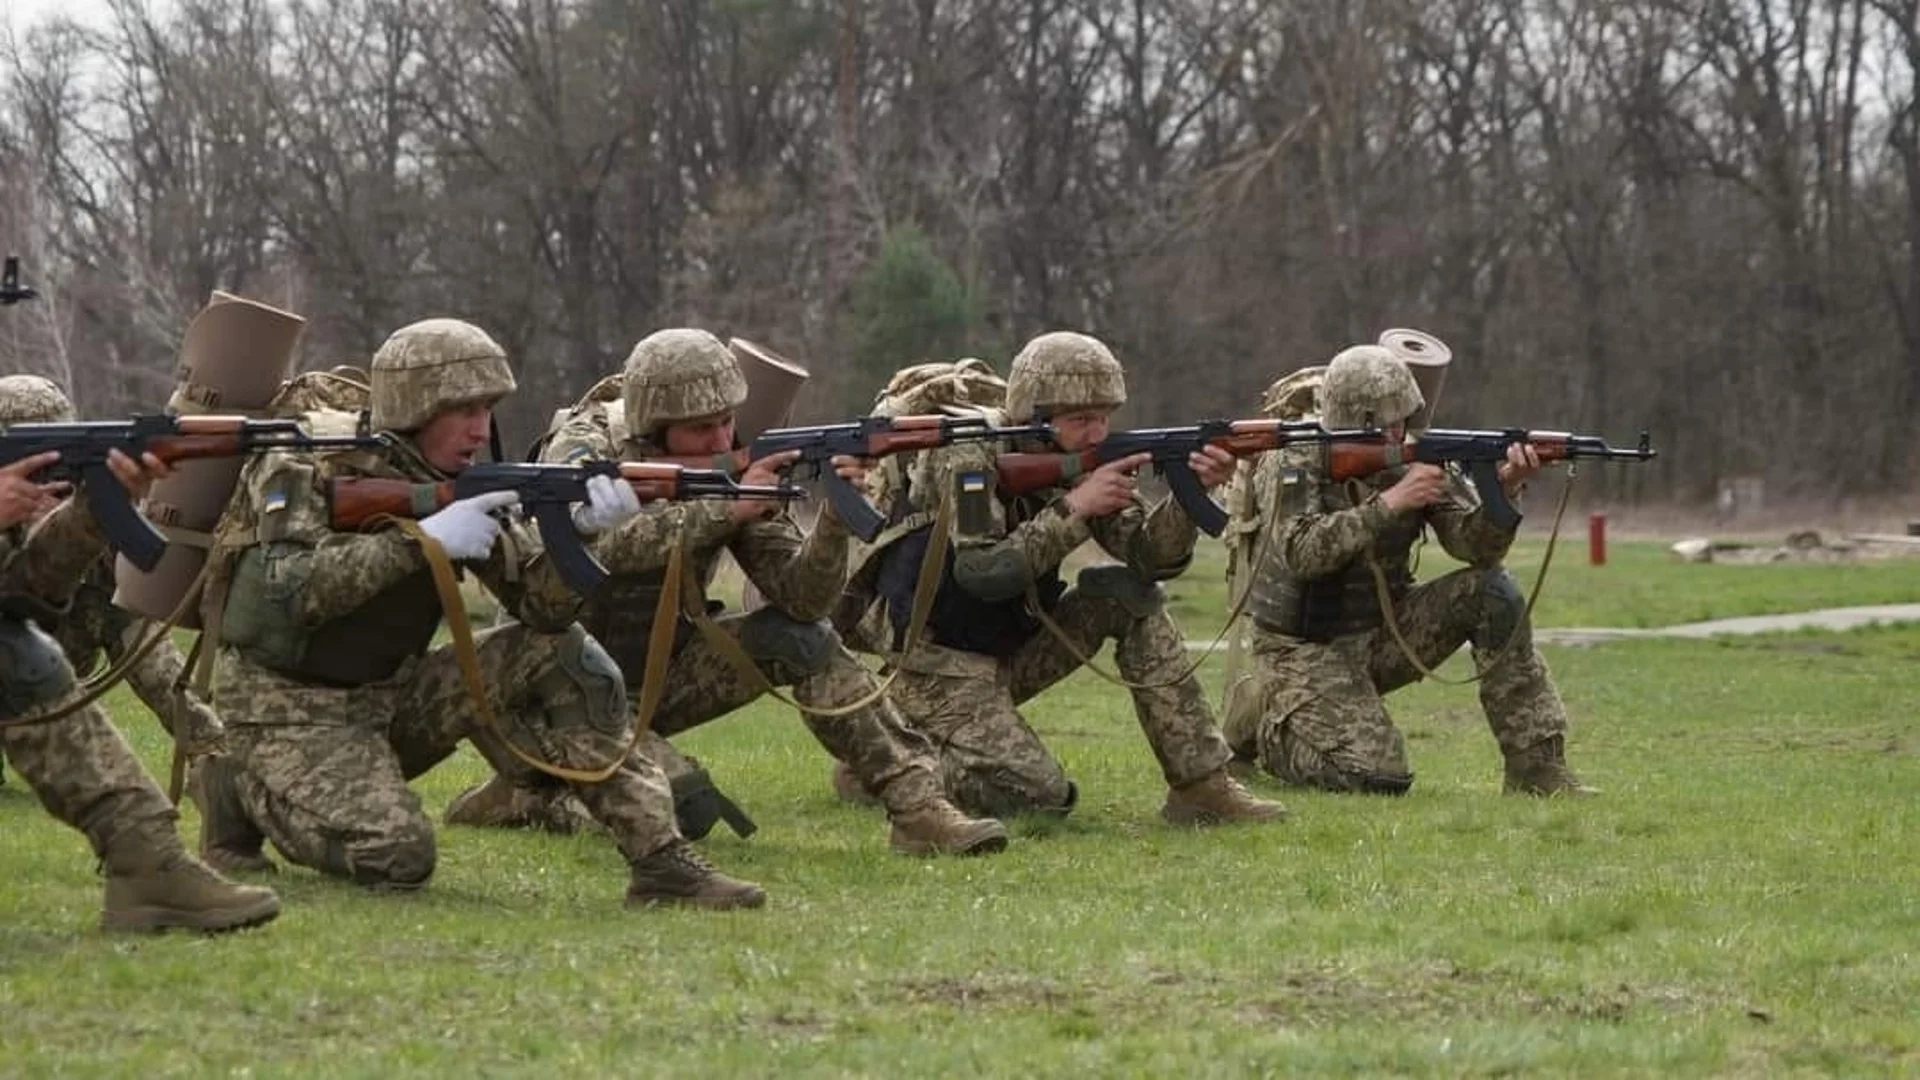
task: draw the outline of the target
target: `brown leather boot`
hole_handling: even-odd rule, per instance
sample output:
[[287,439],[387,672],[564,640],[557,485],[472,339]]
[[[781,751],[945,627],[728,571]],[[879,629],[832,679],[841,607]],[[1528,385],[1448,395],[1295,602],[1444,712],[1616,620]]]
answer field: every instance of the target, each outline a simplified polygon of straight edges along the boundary
[[866,789],[849,765],[843,762],[835,761],[832,772],[832,786],[836,795],[841,801],[864,806],[880,806],[880,800]]
[[562,835],[603,830],[575,795],[565,789],[525,788],[497,774],[485,782],[468,789],[451,800],[442,818],[449,825],[502,828],[535,828]]
[[1524,749],[1507,755],[1505,765],[1504,789],[1505,793],[1541,796],[1589,797],[1600,794],[1600,790],[1586,785],[1566,765],[1564,753],[1564,736],[1555,735]]
[[631,882],[624,902],[629,906],[646,906],[658,904],[681,904],[717,910],[761,907],[767,895],[757,884],[725,876],[711,865],[683,839],[676,839],[664,847],[631,863]]
[[1270,821],[1284,818],[1288,812],[1281,803],[1256,797],[1222,768],[1197,781],[1169,790],[1161,814],[1168,823],[1183,826],[1205,826],[1229,823]]
[[277,872],[276,866],[264,853],[265,836],[249,818],[239,796],[236,779],[237,764],[228,757],[213,756],[200,759],[195,766],[189,793],[200,814],[200,859],[216,872],[228,874]]
[[232,883],[179,847],[177,837],[150,838],[141,832],[122,833],[102,858],[107,877],[101,924],[108,931],[156,932],[174,927],[215,933],[263,924],[275,918],[281,909],[278,896],[269,888]]
[[913,856],[949,855],[982,855],[1000,852],[1007,847],[1008,834],[1004,826],[995,819],[969,817],[943,796],[891,816],[890,846],[896,852]]

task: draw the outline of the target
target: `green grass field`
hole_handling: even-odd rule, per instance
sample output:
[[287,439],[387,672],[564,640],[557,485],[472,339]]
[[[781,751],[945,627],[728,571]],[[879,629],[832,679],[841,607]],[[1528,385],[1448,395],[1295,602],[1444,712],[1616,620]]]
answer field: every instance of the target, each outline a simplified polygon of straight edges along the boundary
[[[1871,559],[1850,563],[1790,562],[1761,565],[1679,563],[1669,552],[1667,542],[1637,541],[1609,543],[1607,565],[1588,566],[1585,537],[1568,535],[1559,544],[1535,609],[1535,624],[1544,627],[1655,627],[1712,619],[1849,606],[1920,602],[1920,558]],[[1209,638],[1219,630],[1227,608],[1224,546],[1203,540],[1189,572],[1167,585],[1176,613],[1191,637]],[[1507,562],[1523,590],[1532,591],[1546,548],[1545,538],[1528,533]],[[1431,540],[1423,550],[1419,578],[1434,577],[1459,566]]]
[[[1083,788],[1081,810],[1064,825],[1016,824],[1016,845],[997,859],[919,862],[888,855],[880,817],[832,800],[826,758],[792,717],[762,706],[685,739],[764,826],[749,842],[718,834],[702,846],[719,865],[768,886],[767,909],[726,915],[621,909],[624,869],[606,841],[444,829],[437,878],[420,895],[375,895],[295,869],[277,875],[287,912],[268,928],[229,937],[108,938],[94,929],[100,887],[80,838],[51,821],[14,780],[0,795],[0,1072],[12,1075],[1119,1075],[1920,1075],[1919,784],[1920,627],[1706,642],[1633,641],[1548,653],[1575,718],[1572,760],[1606,796],[1582,803],[1502,797],[1497,756],[1469,688],[1418,686],[1394,698],[1419,777],[1402,801],[1283,792],[1294,818],[1276,827],[1195,833],[1167,829],[1155,816],[1163,790],[1122,695],[1084,675],[1042,699],[1030,714]],[[1650,547],[1622,546],[1602,571],[1567,564],[1542,602],[1542,624],[1623,624],[1913,598],[1914,566],[1665,568]],[[482,768],[465,752],[419,785],[435,813]],[[156,725],[116,695],[116,710],[157,772],[166,764]],[[1218,580],[1217,562],[1175,590],[1186,608]],[[1218,627],[1218,595],[1185,623],[1196,637]]]

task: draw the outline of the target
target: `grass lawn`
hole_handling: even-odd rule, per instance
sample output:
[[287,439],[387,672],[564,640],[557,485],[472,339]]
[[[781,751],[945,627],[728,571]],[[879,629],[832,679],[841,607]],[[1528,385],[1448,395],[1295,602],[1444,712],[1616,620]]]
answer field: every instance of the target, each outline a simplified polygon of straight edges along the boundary
[[[1819,608],[1920,602],[1920,558],[1865,559],[1851,563],[1802,561],[1765,564],[1683,564],[1672,556],[1665,541],[1610,542],[1606,566],[1588,566],[1584,533],[1575,536],[1570,525],[1557,548],[1535,610],[1534,625],[1545,627],[1655,627],[1720,618],[1793,612]],[[1212,639],[1227,612],[1224,545],[1203,539],[1190,572],[1167,584],[1174,610],[1190,637]],[[1546,549],[1545,536],[1527,532],[1507,562],[1524,591],[1532,591]],[[1436,542],[1427,542],[1415,577],[1426,580],[1460,567]]]
[[[0,795],[0,1073],[23,1075],[1084,1075],[1912,1075],[1920,1072],[1920,875],[1912,851],[1920,831],[1919,628],[1709,642],[1634,641],[1548,653],[1576,719],[1573,761],[1606,796],[1582,803],[1502,797],[1496,752],[1468,689],[1422,685],[1394,698],[1419,778],[1401,801],[1285,792],[1293,820],[1275,827],[1192,833],[1159,824],[1160,781],[1121,694],[1083,675],[1043,699],[1030,714],[1083,787],[1082,808],[1066,824],[1017,823],[1015,846],[996,859],[916,861],[888,855],[881,818],[832,799],[826,758],[788,714],[762,706],[684,739],[764,826],[750,842],[719,834],[702,845],[719,865],[769,887],[766,910],[726,915],[621,909],[624,867],[604,840],[443,829],[440,872],[420,895],[376,895],[296,869],[278,874],[286,914],[264,930],[226,937],[107,938],[94,929],[100,890],[81,840],[45,816],[15,778]],[[1560,622],[1625,616],[1627,583],[1663,574],[1655,557],[1619,548],[1616,566],[1559,577]],[[1659,620],[1764,609],[1778,600],[1755,568],[1726,568],[1749,589],[1730,601],[1712,567],[1666,573]],[[1903,599],[1893,567],[1869,567],[1881,590],[1830,580],[1804,587],[1833,602]],[[466,752],[419,784],[434,813],[483,768]],[[166,766],[157,727],[117,692],[113,703],[157,774]],[[1576,608],[1570,578],[1602,598]]]

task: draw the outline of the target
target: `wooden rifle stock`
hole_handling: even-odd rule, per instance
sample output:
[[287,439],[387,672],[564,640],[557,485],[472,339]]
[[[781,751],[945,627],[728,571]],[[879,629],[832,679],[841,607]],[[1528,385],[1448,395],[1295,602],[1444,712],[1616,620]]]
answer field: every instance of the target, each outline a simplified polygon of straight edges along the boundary
[[421,516],[415,493],[431,488],[433,509],[443,508],[454,500],[453,482],[445,481],[430,485],[395,479],[372,477],[338,477],[329,483],[329,518],[331,527],[344,531],[357,531],[378,517],[416,518]]

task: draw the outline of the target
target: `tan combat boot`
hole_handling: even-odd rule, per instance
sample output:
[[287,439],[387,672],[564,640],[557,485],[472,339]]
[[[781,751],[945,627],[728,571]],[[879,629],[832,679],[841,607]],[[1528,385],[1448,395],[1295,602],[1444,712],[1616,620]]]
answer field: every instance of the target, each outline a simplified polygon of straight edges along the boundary
[[537,828],[560,835],[604,831],[573,793],[565,789],[539,789],[523,787],[497,774],[484,783],[468,789],[451,800],[444,814],[444,822],[449,825],[502,828]]
[[937,797],[912,808],[891,814],[890,846],[896,852],[912,856],[951,855],[982,855],[1000,852],[1007,847],[1008,834],[1004,826],[995,819],[969,817],[944,797]]
[[122,834],[102,859],[107,873],[101,924],[108,931],[157,932],[173,927],[212,932],[233,930],[270,922],[280,911],[280,900],[271,889],[233,883],[179,848],[177,838],[165,837],[149,846],[147,836],[131,832]]
[[1228,823],[1269,821],[1284,818],[1288,812],[1281,803],[1256,797],[1222,768],[1195,782],[1169,790],[1161,814],[1168,823],[1183,826],[1206,826]]
[[1600,794],[1600,790],[1586,785],[1570,770],[1565,761],[1563,736],[1555,735],[1525,749],[1506,755],[1504,789],[1506,793],[1540,796],[1589,797]]
[[240,799],[235,779],[236,763],[222,755],[201,758],[195,767],[188,793],[200,813],[200,859],[217,872],[227,874],[276,872],[276,866],[264,853],[265,836],[248,817]]
[[681,904],[717,910],[761,907],[767,896],[758,885],[726,876],[713,867],[683,839],[676,839],[664,847],[632,863],[630,884],[624,902],[629,906],[648,906],[658,904]]

